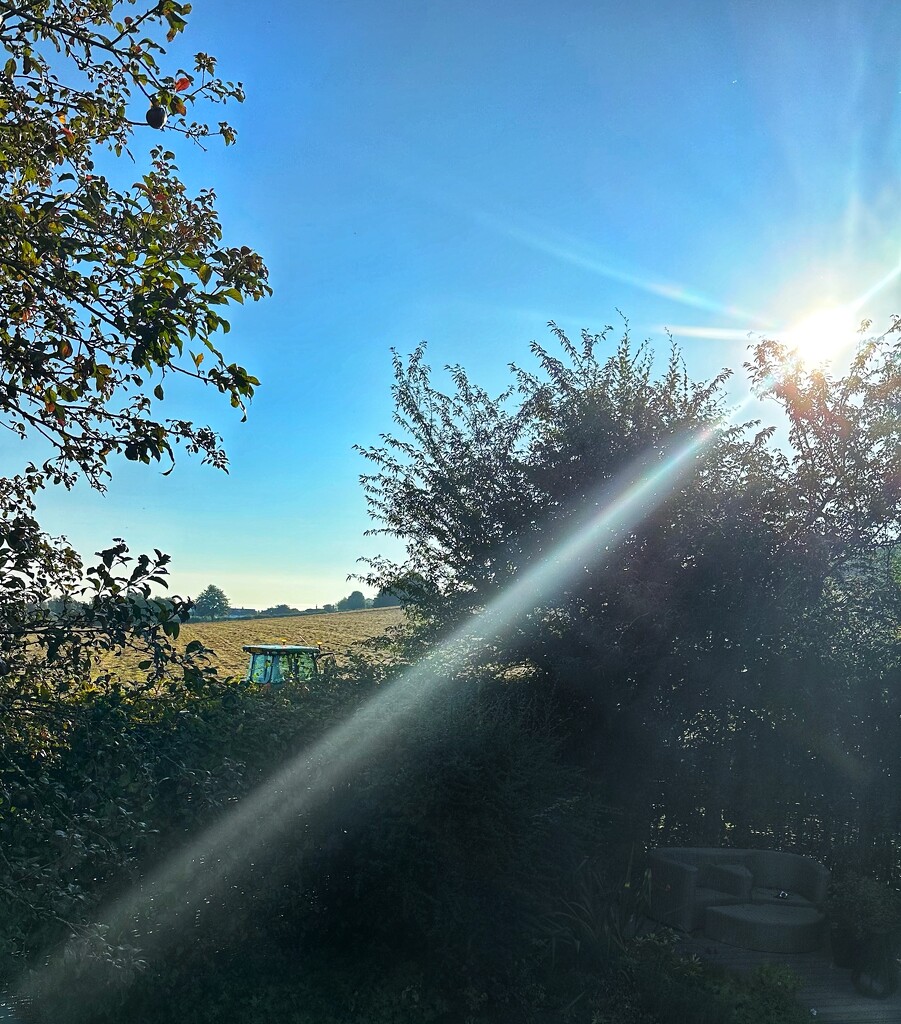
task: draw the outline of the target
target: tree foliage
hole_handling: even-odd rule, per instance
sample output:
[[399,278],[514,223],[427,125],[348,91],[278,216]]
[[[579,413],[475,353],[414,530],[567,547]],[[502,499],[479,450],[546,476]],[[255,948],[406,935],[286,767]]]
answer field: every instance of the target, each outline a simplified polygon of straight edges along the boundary
[[[243,87],[217,78],[215,58],[199,52],[187,70],[170,61],[165,48],[185,29],[191,5],[173,0],[116,4],[103,0],[34,0],[0,7],[0,259],[0,424],[28,442],[33,461],[0,480],[0,739],[4,758],[0,778],[4,855],[0,884],[6,930],[0,937],[1,971],[54,936],[82,935],[94,895],[70,865],[102,861],[101,882],[129,862],[117,845],[136,832],[98,818],[80,773],[67,777],[63,768],[79,736],[106,800],[113,797],[106,761],[121,754],[130,723],[158,720],[168,707],[218,692],[202,643],[176,648],[180,626],[190,615],[187,601],[153,597],[166,582],[168,557],[161,552],[133,557],[118,538],[89,565],[66,542],[49,537],[39,524],[34,498],[43,487],[85,479],[97,489],[107,486],[114,457],[170,466],[178,445],[218,468],[227,465],[219,438],[210,427],[160,415],[171,380],[182,376],[215,389],[242,412],[258,381],[219,350],[217,337],[228,332],[227,306],[268,295],[266,266],[251,248],[225,244],[211,189],[192,194],[179,178],[172,139],[200,145],[215,133],[228,145],[236,136],[224,120],[215,131],[188,116],[197,103],[243,100]],[[45,849],[52,834],[64,849],[59,870],[48,863]],[[90,746],[102,723],[114,722],[123,736]],[[165,137],[148,125],[147,108],[167,111]],[[95,955],[115,959],[117,954],[96,937]],[[137,798],[127,811],[146,830]],[[138,651],[138,670],[120,655]],[[85,797],[65,791],[68,782]]]
[[292,616],[301,614],[299,610],[284,603],[268,607],[258,613],[260,617],[277,617]]
[[[0,600],[8,627],[3,636],[5,662],[28,675],[40,663],[80,676],[93,657],[91,646],[121,643],[128,620],[147,633],[157,667],[156,633],[173,636],[188,612],[183,601],[148,603],[151,585],[163,585],[167,558],[160,552],[142,557],[123,574],[128,549],[119,541],[87,570],[71,548],[42,534],[31,497],[48,483],[72,484],[80,475],[102,490],[113,454],[144,463],[171,457],[177,443],[217,466],[226,466],[218,436],[208,427],[155,415],[169,377],[184,374],[224,393],[233,406],[242,407],[257,381],[216,349],[215,334],[229,330],[223,307],[269,293],[261,258],[246,247],[225,247],[210,189],[192,196],[178,178],[173,152],[154,144],[144,174],[130,187],[114,184],[122,166],[111,158],[127,152],[138,162],[138,142],[155,134],[144,122],[145,103],[165,105],[171,116],[166,132],[198,143],[211,133],[206,124],[188,120],[188,110],[201,101],[243,100],[243,88],[215,77],[215,59],[200,52],[190,70],[167,66],[165,46],[185,28],[190,5],[170,1],[145,7],[73,0],[40,0],[23,8],[0,3],[0,41],[6,52],[0,93],[0,421],[20,437],[49,446],[49,457],[0,482]],[[47,622],[41,606],[59,596],[116,602],[117,614],[95,622],[82,613],[68,635],[65,618]],[[222,121],[218,131],[228,144],[234,132]],[[151,610],[161,621],[151,627]]]
[[[184,29],[190,5],[170,1],[134,10],[120,21],[114,5],[83,0],[39,0],[24,7],[0,4],[0,42],[7,54],[0,87],[0,422],[22,436],[40,434],[54,449],[40,476],[70,484],[77,472],[102,485],[112,453],[143,463],[171,456],[175,442],[222,466],[225,457],[213,431],[180,419],[159,420],[153,400],[162,401],[167,378],[184,374],[218,389],[240,408],[258,383],[238,364],[226,362],[213,339],[230,327],[222,312],[225,305],[268,294],[265,266],[249,248],[224,245],[211,189],[193,196],[179,179],[172,150],[155,144],[146,170],[128,188],[115,184],[106,153],[132,152],[154,130],[142,124],[148,103],[165,105],[171,117],[166,132],[199,141],[211,133],[206,124],[188,120],[188,110],[200,100],[242,100],[243,88],[215,77],[216,59],[199,52],[190,69],[168,67],[162,39],[171,41]],[[223,122],[218,130],[228,144],[234,132]]]
[[[674,442],[708,427],[715,430],[697,477],[684,486],[679,495],[698,504],[709,494],[709,480],[715,478],[722,493],[728,493],[745,461],[749,472],[763,473],[765,434],[745,441],[740,427],[723,429],[725,372],[710,382],[690,383],[674,351],[664,373],[655,380],[652,355],[644,345],[635,349],[627,334],[607,359],[597,355],[608,341],[609,330],[601,335],[584,335],[578,347],[558,331],[562,360],[540,345],[532,345],[541,370],[537,373],[514,369],[514,384],[495,398],[471,383],[462,367],[449,367],[455,392],[446,395],[433,386],[421,346],[405,365],[395,357],[395,417],[401,433],[384,435],[382,446],[362,450],[377,471],[362,478],[372,515],[380,524],[376,531],[404,540],[408,555],[402,565],[376,559],[367,583],[409,593],[411,603],[427,620],[453,622],[481,608],[527,565],[548,552],[570,525],[597,503],[604,487],[639,460],[663,461]],[[642,551],[637,539],[653,536],[656,520],[636,534],[635,557]],[[667,529],[691,530],[688,519]]]
[[829,546],[831,559],[839,561],[898,542],[901,525],[901,417],[898,410],[901,393],[901,347],[892,336],[901,326],[897,317],[888,333],[861,341],[846,372],[838,377],[821,368],[810,368],[789,347],[767,338],[754,346],[747,368],[753,386],[761,396],[776,400],[785,412],[789,423],[790,462],[785,471],[790,474],[797,503],[792,530],[821,537]]
[[360,610],[366,608],[366,602],[365,597],[361,591],[355,590],[349,595],[338,601],[336,606],[338,611],[347,611]]
[[[709,380],[691,381],[676,351],[662,365],[627,333],[614,345],[608,331],[573,342],[553,326],[560,353],[533,344],[538,370],[513,369],[512,386],[495,398],[474,385],[460,367],[448,367],[453,387],[447,394],[435,386],[421,346],[406,362],[395,356],[396,431],[363,452],[375,468],[362,479],[378,530],[405,542],[405,560],[374,559],[365,581],[375,588],[405,587],[422,636],[440,635],[479,612],[538,561],[553,562],[565,543],[579,535],[581,558],[544,591],[486,658],[507,663],[532,662],[553,686],[568,725],[570,750],[621,799],[651,805],[665,800],[669,825],[722,842],[724,821],[740,822],[747,836],[816,809],[818,829],[806,828],[811,843],[863,829],[884,835],[898,750],[896,684],[901,668],[901,592],[892,574],[891,547],[899,542],[899,352],[890,335],[863,342],[848,371],[839,377],[808,367],[775,341],[754,346],[747,368],[752,388],[783,408],[768,425],[730,421],[726,371]],[[613,499],[662,468],[681,438],[706,436],[690,471],[617,534],[584,532]],[[886,794],[878,815],[866,809],[870,792]],[[777,443],[776,428],[787,423],[787,443]]]
[[193,602],[192,617],[208,619],[219,619],[226,618],[230,610],[230,602],[222,589],[210,583]]
[[462,366],[449,367],[456,391],[448,396],[433,386],[423,344],[414,351],[406,363],[394,353],[394,418],[400,432],[383,435],[381,446],[359,449],[378,469],[361,478],[371,516],[382,525],[371,531],[402,539],[408,555],[403,565],[377,558],[371,562],[371,573],[364,578],[368,585],[409,595],[409,604],[434,620],[452,620],[484,601],[493,582],[501,583],[508,578],[519,546],[528,541],[529,519],[537,499],[522,456],[531,414],[526,402],[515,412],[507,408],[514,390],[513,386],[497,397],[472,384]]

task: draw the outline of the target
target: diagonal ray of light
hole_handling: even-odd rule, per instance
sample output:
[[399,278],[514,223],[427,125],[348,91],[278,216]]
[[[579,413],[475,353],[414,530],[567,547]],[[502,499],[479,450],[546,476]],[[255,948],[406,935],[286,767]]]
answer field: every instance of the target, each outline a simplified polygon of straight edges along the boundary
[[[521,574],[484,611],[346,720],[300,753],[218,822],[167,860],[158,870],[109,907],[101,920],[115,934],[135,929],[135,922],[152,915],[152,928],[141,936],[142,948],[149,952],[163,943],[179,928],[189,927],[204,905],[244,874],[256,851],[273,844],[301,819],[315,812],[367,762],[379,753],[402,728],[415,728],[428,712],[430,705],[477,649],[484,649],[533,608],[553,597],[589,558],[597,566],[599,550],[611,552],[619,540],[665,501],[693,472],[717,432],[707,428],[644,461],[634,463],[596,495],[590,510],[546,556]],[[59,997],[66,964],[65,953],[60,953],[40,972],[22,984],[20,992],[25,998]],[[750,402],[750,395],[731,413],[733,421]]]
[[901,260],[897,265],[889,271],[854,301],[848,304],[848,308],[854,312],[858,312],[878,293],[901,276]]
[[469,212],[474,219],[500,233],[557,259],[574,265],[610,280],[626,284],[644,292],[674,301],[682,305],[749,321],[762,326],[765,322],[755,314],[704,295],[679,284],[657,280],[622,269],[579,251],[579,245],[571,241],[562,243],[553,241],[539,233],[508,223],[492,214],[472,208]]
[[730,341],[747,341],[750,335],[756,333],[750,329],[737,329],[684,325],[677,325],[668,327],[660,326],[656,330],[667,331],[675,337],[684,337],[702,339]]
[[524,218],[513,215],[502,216],[434,184],[441,174],[437,167],[434,174],[412,176],[406,171],[384,166],[380,170],[388,180],[468,218],[497,233],[559,260],[606,278],[689,307],[717,313],[765,327],[765,321],[755,314],[704,295],[681,284],[663,281],[615,266],[586,251],[585,243],[554,231],[555,241],[546,225],[537,224],[531,228],[523,223]]

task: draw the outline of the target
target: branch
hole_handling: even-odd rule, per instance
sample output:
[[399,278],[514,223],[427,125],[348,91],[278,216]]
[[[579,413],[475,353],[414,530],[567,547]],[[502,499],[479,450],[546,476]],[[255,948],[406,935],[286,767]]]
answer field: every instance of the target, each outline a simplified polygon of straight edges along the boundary
[[47,21],[20,9],[0,1],[0,10],[8,15],[12,15],[39,27],[50,33],[54,33],[76,39],[88,46],[95,46],[108,51],[121,58],[121,52],[108,40],[103,37],[93,37],[72,28],[60,26]]

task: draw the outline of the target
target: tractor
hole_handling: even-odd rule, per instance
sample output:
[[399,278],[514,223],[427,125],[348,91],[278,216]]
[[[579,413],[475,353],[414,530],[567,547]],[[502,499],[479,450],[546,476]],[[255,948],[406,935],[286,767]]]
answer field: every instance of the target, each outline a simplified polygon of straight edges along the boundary
[[[278,689],[286,683],[308,683],[321,678],[329,666],[333,664],[333,656],[315,646],[272,644],[254,644],[243,646],[243,651],[250,655],[250,659],[245,682],[253,682],[266,689]],[[325,664],[320,665],[321,659],[329,659]]]

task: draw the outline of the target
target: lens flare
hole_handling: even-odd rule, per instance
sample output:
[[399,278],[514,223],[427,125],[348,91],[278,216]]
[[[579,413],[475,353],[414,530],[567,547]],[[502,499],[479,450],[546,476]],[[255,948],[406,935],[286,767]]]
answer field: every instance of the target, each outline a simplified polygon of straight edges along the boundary
[[[792,327],[782,328],[765,327],[766,335],[782,341],[795,350],[804,362],[814,365],[829,361],[853,346],[856,335],[862,332],[861,319],[867,304],[877,295],[901,277],[900,261],[855,299],[843,305],[827,306],[815,310],[803,318]],[[755,336],[762,337],[759,326],[738,329],[715,326],[692,325],[660,326],[656,329],[667,331],[675,337],[681,337],[731,342],[747,340]]]
[[678,282],[671,282],[622,266],[601,258],[582,242],[543,231],[530,229],[514,222],[502,219],[486,211],[470,209],[470,215],[481,223],[518,242],[559,261],[567,263],[605,279],[624,284],[649,294],[675,302],[682,306],[725,315],[762,326],[763,322],[753,313],[736,306],[705,295]]
[[[708,428],[636,462],[596,494],[565,537],[548,554],[514,580],[486,609],[346,720],[299,754],[216,824],[205,831],[104,911],[99,922],[110,934],[139,933],[142,953],[150,954],[172,940],[177,929],[189,927],[208,904],[246,875],[257,851],[274,845],[291,829],[329,802],[360,768],[386,748],[398,731],[425,722],[430,705],[476,650],[485,650],[534,608],[552,599],[587,561],[600,567],[622,538],[665,501],[695,470],[717,432]],[[39,1000],[61,998],[67,969],[67,952],[61,951],[19,987],[20,996]],[[733,411],[732,420],[750,402],[750,396]],[[96,1012],[96,1004],[84,1013]]]

